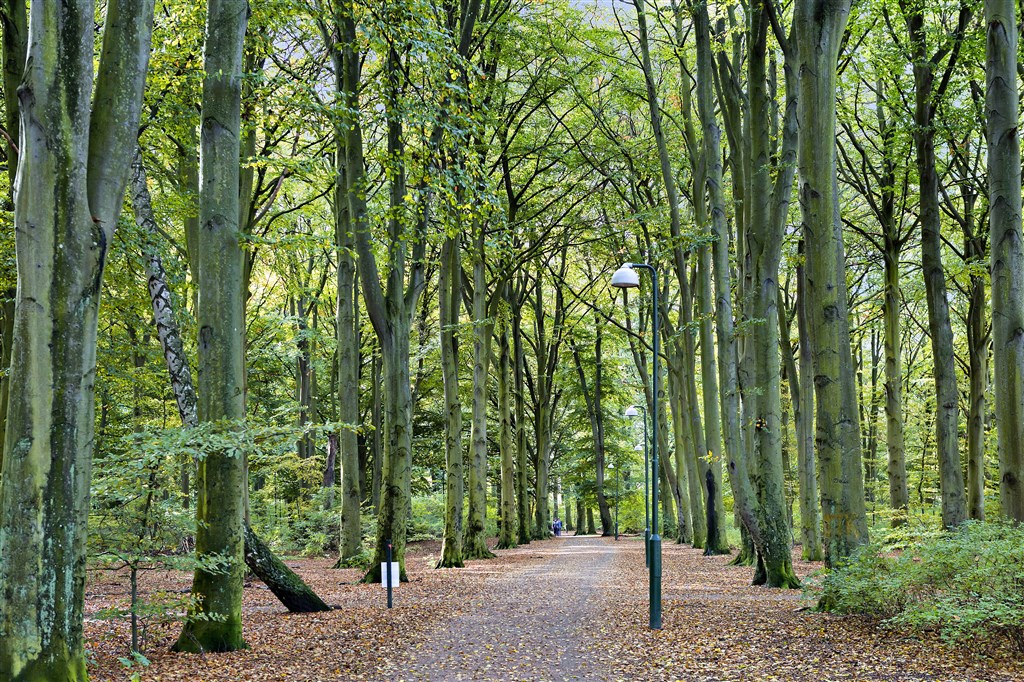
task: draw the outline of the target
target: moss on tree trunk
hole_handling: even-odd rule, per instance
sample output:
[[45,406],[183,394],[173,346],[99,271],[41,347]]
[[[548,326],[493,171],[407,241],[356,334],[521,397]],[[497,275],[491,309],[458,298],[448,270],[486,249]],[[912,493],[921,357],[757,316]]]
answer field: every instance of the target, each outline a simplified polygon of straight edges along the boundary
[[245,562],[249,569],[262,581],[290,612],[300,613],[329,611],[330,608],[309,586],[274,554],[247,524],[244,529],[245,545]]

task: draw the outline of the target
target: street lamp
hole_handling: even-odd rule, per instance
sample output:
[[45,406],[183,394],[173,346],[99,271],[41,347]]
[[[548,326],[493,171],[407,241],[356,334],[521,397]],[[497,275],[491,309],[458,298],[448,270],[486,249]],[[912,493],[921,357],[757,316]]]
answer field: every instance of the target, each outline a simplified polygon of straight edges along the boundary
[[647,446],[648,440],[647,427],[646,408],[641,405],[632,405],[626,409],[625,416],[630,417],[636,417],[643,413],[643,426],[644,434],[643,445],[635,447],[637,451],[643,451],[644,455],[644,467],[645,530],[644,535],[645,557],[645,564],[649,569],[650,563],[650,512],[648,495],[649,495],[648,453]]
[[611,469],[615,469],[616,473],[616,481],[615,516],[614,526],[615,530],[615,540],[618,541],[619,537],[619,524],[618,519],[619,515],[620,493],[620,479],[621,481],[620,469],[615,467],[614,463],[609,463],[608,468]]
[[651,447],[651,524],[649,578],[649,625],[651,629],[661,629],[662,620],[661,597],[661,539],[658,533],[658,398],[660,384],[659,365],[658,279],[656,269],[648,263],[625,263],[613,273],[611,281],[612,286],[626,289],[639,287],[639,277],[636,268],[648,270],[652,278],[652,293],[653,373],[652,428],[654,435]]

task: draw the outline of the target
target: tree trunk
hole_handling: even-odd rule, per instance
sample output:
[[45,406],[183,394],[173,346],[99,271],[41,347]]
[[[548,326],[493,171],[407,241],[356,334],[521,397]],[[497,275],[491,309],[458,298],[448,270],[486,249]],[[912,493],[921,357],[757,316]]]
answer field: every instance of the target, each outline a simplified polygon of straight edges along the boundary
[[[350,189],[349,201],[365,309],[379,341],[383,360],[384,417],[383,421],[384,443],[381,490],[374,555],[364,581],[376,583],[380,577],[380,566],[389,543],[393,549],[393,560],[399,562],[402,579],[406,580],[404,556],[410,503],[412,448],[412,390],[410,384],[409,349],[413,317],[424,284],[425,238],[421,231],[429,221],[429,212],[424,205],[413,235],[407,227],[406,202],[405,146],[403,118],[404,57],[410,48],[407,40],[395,38],[384,56],[383,106],[385,119],[388,157],[394,160],[389,175],[389,216],[386,235],[388,262],[383,284],[371,241],[370,229],[366,217],[366,186],[358,89],[346,91],[342,96],[352,117],[348,127],[346,163]],[[356,26],[351,4],[343,3],[336,19],[342,45],[345,68],[351,74],[346,83],[356,83],[359,79],[360,57],[356,49]],[[387,3],[382,10],[384,17],[382,25],[388,27],[400,22],[401,9],[393,3]]]
[[[706,491],[706,472],[709,467],[707,456],[707,446],[698,403],[698,394],[696,384],[696,348],[693,329],[692,311],[694,302],[688,288],[682,295],[683,301],[682,323],[684,330],[680,361],[682,365],[679,379],[687,412],[684,416],[692,438],[692,447],[687,453],[687,459],[694,527],[694,547],[705,549],[710,545],[716,544],[717,540],[709,536],[710,518],[716,515],[714,498],[705,499]],[[717,547],[711,554],[718,553]]]
[[[339,564],[344,564],[360,555],[362,542],[360,473],[357,428],[361,420],[359,405],[359,381],[360,351],[357,311],[357,267],[354,255],[356,226],[352,223],[363,216],[353,212],[353,194],[361,190],[352,184],[356,179],[349,171],[349,144],[362,143],[351,136],[347,126],[339,125],[333,130],[336,146],[333,206],[335,224],[335,249],[338,260],[336,318],[339,421],[343,424],[338,435],[341,473],[341,504]],[[332,50],[336,90],[340,93],[354,93],[358,87],[358,72],[349,67],[348,61],[354,57],[347,53],[350,36],[342,36],[345,48]]]
[[672,428],[674,439],[674,452],[679,485],[685,492],[688,506],[692,547],[703,549],[706,539],[706,520],[702,502],[703,490],[692,454],[694,447],[690,426],[688,422],[689,408],[687,404],[680,365],[684,353],[680,350],[672,360],[667,363],[668,367],[667,377],[672,414]]
[[705,555],[729,554],[724,503],[722,492],[722,435],[717,372],[712,325],[713,314],[711,272],[711,250],[706,246],[701,246],[698,252],[699,261],[698,272],[699,280],[701,371],[706,451],[708,466],[705,472],[706,507],[708,532],[708,543],[705,549]]
[[713,59],[710,24],[706,4],[692,4],[697,45],[697,77],[698,111],[703,133],[703,155],[706,166],[705,183],[709,198],[710,233],[713,239],[713,271],[718,359],[720,414],[725,418],[722,431],[734,499],[734,507],[742,522],[759,544],[761,536],[757,518],[755,493],[749,477],[741,429],[738,376],[738,357],[733,317],[729,233],[724,195],[720,144],[721,133],[716,120],[712,94],[713,76]]
[[[541,396],[536,419],[536,460],[535,464],[536,478],[536,501],[533,534],[533,539],[546,539],[551,535],[549,506],[548,502],[549,490],[548,478],[549,474],[551,438],[550,429],[550,405],[545,393],[540,392]],[[543,379],[538,376],[538,384],[543,385]]]
[[494,324],[487,317],[486,267],[484,260],[485,250],[485,239],[483,227],[479,225],[473,267],[472,310],[473,314],[474,346],[472,424],[469,478],[469,499],[467,525],[464,536],[463,552],[466,559],[491,559],[495,555],[488,549],[486,541],[487,431],[487,378]]
[[[985,520],[985,447],[986,393],[988,386],[989,333],[986,329],[985,312],[987,306],[985,277],[972,274],[967,322],[970,375],[968,428],[968,454],[967,501],[969,518],[981,521]],[[972,245],[977,245],[977,239],[971,239],[968,245],[969,262],[983,262],[984,256],[983,248],[972,250]]]
[[1000,501],[1003,515],[1018,522],[1024,521],[1024,332],[1024,245],[1021,233],[1021,167],[1018,128],[1019,110],[1016,67],[1018,42],[1016,4],[1011,0],[985,0],[985,19],[987,28],[986,101],[988,152],[988,184],[990,212],[992,307],[995,400],[1000,476]]
[[515,484],[515,454],[512,441],[511,396],[511,353],[507,318],[502,318],[501,323],[498,386],[498,399],[500,427],[499,446],[501,462],[500,517],[501,522],[500,526],[498,548],[509,549],[517,546]]
[[[8,195],[4,197],[4,210],[12,210],[14,205],[14,192],[18,162],[18,152],[16,148],[20,127],[20,104],[18,98],[18,90],[24,71],[28,38],[27,3],[16,0],[5,0],[0,7],[0,27],[2,31],[2,54],[5,127],[8,136],[4,144],[7,163]],[[4,284],[1,307],[2,313],[0,347],[0,477],[3,470],[3,459],[10,380],[9,373],[13,341],[17,274],[15,268],[5,264],[1,274]]]
[[811,348],[814,362],[816,403],[816,445],[823,516],[826,565],[833,566],[867,539],[856,388],[853,372],[848,318],[843,239],[839,221],[835,156],[835,119],[836,65],[850,6],[849,0],[798,0],[793,13],[800,65],[798,115],[800,123],[799,151],[800,199],[807,258],[807,285]]
[[383,458],[383,382],[382,378],[383,366],[382,356],[378,351],[373,355],[371,377],[372,384],[371,393],[371,412],[373,432],[370,441],[370,445],[372,453],[372,464],[370,494],[371,509],[375,515],[378,511],[380,506]]
[[[221,0],[211,3],[208,16],[200,152],[201,177],[198,264],[199,387],[198,414],[200,422],[227,422],[231,430],[241,428],[245,419],[243,253],[239,240],[239,160],[241,63],[248,13],[246,0]],[[235,651],[244,647],[241,616],[244,570],[244,500],[247,487],[245,457],[235,448],[209,453],[200,463],[198,477],[196,556],[200,560],[219,555],[228,565],[215,569],[203,564],[196,566],[192,590],[196,603],[173,649],[179,652]]]
[[906,468],[902,390],[903,384],[902,365],[900,304],[900,250],[892,236],[887,232],[885,238],[884,264],[885,276],[883,305],[885,369],[885,382],[886,442],[888,454],[888,477],[890,506],[894,513],[893,526],[906,523],[909,506],[909,494]]
[[[136,149],[132,169],[131,198],[137,224],[149,241],[144,248],[149,292],[157,330],[182,424],[188,429],[199,425],[196,393],[189,362],[185,350],[161,258],[153,243],[158,233],[140,150]],[[245,554],[246,564],[254,574],[269,585],[272,580],[277,583],[285,596],[278,595],[286,606],[308,603],[307,593],[312,594],[311,590],[281,562],[273,556],[251,528],[245,526]],[[250,550],[248,543],[251,537],[260,544],[260,549]],[[265,570],[265,566],[277,566],[273,574]],[[287,591],[293,585],[297,593],[291,596]],[[330,481],[333,485],[333,469],[329,467]]]
[[0,476],[2,476],[3,466],[3,444],[5,440],[7,410],[9,402],[10,370],[14,332],[16,294],[16,290],[2,291],[0,303],[0,347]]
[[271,551],[247,524],[244,528],[245,558],[246,565],[259,577],[290,612],[302,613],[330,611],[330,607],[325,603],[289,568],[277,557]]
[[514,365],[515,417],[516,477],[518,544],[529,544],[531,537],[531,530],[528,484],[528,462],[527,437],[525,418],[525,359],[521,323],[522,302],[517,292],[510,300]]
[[463,453],[461,436],[462,426],[462,407],[459,395],[458,376],[458,337],[456,331],[459,319],[461,288],[461,268],[459,258],[459,235],[446,240],[442,246],[439,279],[442,377],[443,381],[446,419],[445,427],[446,487],[445,525],[440,559],[437,568],[464,566],[462,547],[464,491]]
[[746,232],[746,254],[751,282],[748,299],[750,305],[749,318],[760,321],[751,327],[747,350],[753,365],[753,405],[754,432],[753,445],[758,476],[760,542],[752,535],[766,575],[755,577],[755,584],[762,581],[770,587],[796,587],[800,584],[792,568],[790,531],[787,520],[781,434],[781,370],[779,352],[778,272],[795,168],[797,137],[795,65],[792,55],[786,61],[787,105],[778,175],[774,187],[772,183],[771,140],[772,100],[767,90],[767,55],[768,11],[760,1],[751,7],[748,83],[751,111],[749,126],[749,165],[750,191],[748,197],[750,216]]
[[601,405],[602,389],[602,333],[597,325],[595,340],[595,378],[592,389],[587,380],[578,347],[573,346],[572,353],[589,419],[593,444],[595,482],[595,490],[604,536],[610,535],[608,529],[612,528],[611,512],[604,493],[605,459],[603,420]]
[[935,429],[942,501],[942,523],[945,528],[955,527],[967,518],[965,490],[959,455],[959,397],[955,367],[954,345],[942,256],[941,218],[939,202],[939,181],[934,148],[934,119],[935,105],[934,72],[936,65],[925,55],[926,43],[923,7],[915,7],[905,16],[910,38],[915,86],[914,138],[920,190],[921,255],[927,302],[936,397]]
[[108,4],[94,91],[95,6],[88,0],[71,0],[61,3],[33,2],[29,8],[27,58],[16,65],[10,62],[20,34],[24,5],[10,13],[11,2],[4,7],[5,81],[23,67],[18,93],[22,123],[14,213],[18,282],[0,501],[0,680],[77,680],[86,678],[82,629],[90,475],[95,429],[94,391],[99,298],[105,262],[121,208],[137,129],[150,45],[153,3],[148,0],[114,0]]
[[822,542],[817,470],[815,458],[814,400],[813,383],[814,379],[813,356],[811,346],[805,268],[803,264],[797,267],[797,312],[799,347],[799,365],[798,374],[794,373],[794,379],[799,375],[798,388],[792,393],[795,408],[800,411],[797,420],[798,468],[800,494],[802,555],[805,560],[820,561],[824,559],[824,550]]

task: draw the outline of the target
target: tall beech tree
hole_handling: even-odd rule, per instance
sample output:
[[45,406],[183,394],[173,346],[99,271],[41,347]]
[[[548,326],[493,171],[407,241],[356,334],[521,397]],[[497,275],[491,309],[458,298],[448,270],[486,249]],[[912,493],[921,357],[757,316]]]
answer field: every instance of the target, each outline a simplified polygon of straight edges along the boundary
[[[130,194],[135,219],[146,241],[143,253],[153,316],[182,425],[193,429],[199,425],[196,392],[189,361],[186,354],[162,258],[156,246],[159,229],[154,214],[141,152],[138,148],[133,160]],[[246,565],[282,602],[291,612],[328,611],[329,607],[286,565],[281,561],[257,535],[249,525],[248,498],[246,494],[244,553]],[[187,498],[189,489],[186,483],[182,491]]]
[[[91,0],[70,0],[64,3],[32,2],[29,8],[26,59],[18,91],[21,127],[15,202],[16,252],[19,276],[0,498],[0,678],[13,681],[87,679],[82,624],[85,576],[85,552],[95,421],[94,391],[99,303],[105,265],[128,180],[149,57],[153,15],[152,0],[112,0],[106,8],[98,71],[94,74],[96,8]],[[20,34],[7,36],[9,13],[5,11],[5,41],[23,39]],[[5,69],[15,69],[5,55]]]
[[1001,508],[1004,515],[1017,521],[1024,521],[1024,360],[1024,254],[1021,230],[1021,201],[1019,111],[1016,68],[1018,43],[1016,3],[1005,0],[986,0],[984,4],[987,30],[985,114],[987,122],[989,213],[991,248],[992,307],[995,405],[997,419]]
[[457,234],[446,239],[442,247],[439,280],[440,333],[442,373],[445,407],[445,430],[446,494],[444,534],[438,567],[460,567],[464,565],[462,549],[463,534],[464,480],[462,433],[462,406],[459,394],[458,371],[458,340],[457,327],[459,320],[461,285],[461,268],[459,260],[461,237]]
[[350,170],[355,163],[362,164],[362,136],[358,118],[360,69],[355,20],[349,4],[339,3],[329,20],[320,20],[320,29],[330,50],[334,76],[334,86],[343,107],[335,115],[334,190],[332,208],[335,224],[335,243],[338,260],[336,322],[339,419],[344,426],[338,436],[340,455],[342,497],[340,551],[339,562],[344,563],[359,554],[362,540],[358,440],[355,426],[359,421],[359,355],[356,304],[358,286],[355,253],[355,236],[366,216],[361,186],[362,168]]
[[[972,13],[967,3],[961,3],[957,23],[932,54],[928,53],[925,7],[922,3],[903,1],[901,5],[909,37],[909,48],[914,77],[914,142],[919,184],[919,211],[921,226],[921,256],[925,283],[936,395],[936,442],[939,466],[943,527],[955,527],[967,518],[966,496],[959,452],[959,396],[955,372],[954,343],[942,255],[941,217],[939,198],[939,175],[936,167],[935,130],[936,109],[943,98],[958,58],[964,34]],[[939,71],[943,59],[946,65]]]
[[849,330],[844,245],[839,216],[836,168],[836,65],[850,9],[850,0],[797,0],[794,11],[794,30],[799,66],[798,120],[800,127],[798,149],[799,193],[806,253],[806,270],[811,349],[813,355],[816,414],[815,446],[818,462],[826,565],[833,566],[868,538],[864,503],[859,416]]
[[760,0],[751,6],[748,58],[748,99],[751,107],[748,151],[750,187],[748,198],[750,216],[746,231],[745,270],[753,282],[749,292],[750,316],[759,322],[753,326],[746,351],[753,356],[754,385],[759,389],[753,401],[756,420],[754,451],[757,462],[761,528],[763,543],[759,548],[759,572],[754,581],[773,587],[796,587],[800,584],[792,568],[790,548],[790,531],[787,520],[781,434],[781,371],[779,349],[778,279],[784,232],[789,209],[796,166],[797,128],[796,57],[786,36],[777,33],[776,39],[782,47],[785,65],[786,105],[777,168],[772,165],[771,127],[774,107],[768,88],[768,42],[770,14],[777,11],[769,0]]
[[[239,429],[245,419],[245,373],[243,253],[240,237],[239,163],[241,124],[241,94],[243,47],[249,12],[247,0],[211,0],[208,9],[204,63],[205,71],[200,129],[200,189],[197,267],[198,297],[197,320],[199,329],[198,414],[200,422],[219,423],[230,429]],[[179,652],[235,651],[245,646],[242,633],[241,608],[244,573],[244,503],[247,486],[246,458],[239,448],[231,447],[209,454],[200,462],[197,481],[196,567],[192,590],[196,603],[174,647]]]
[[[405,546],[410,495],[412,456],[412,411],[413,405],[409,359],[410,340],[417,303],[425,285],[424,274],[426,244],[422,229],[425,222],[412,218],[407,202],[406,140],[403,113],[405,109],[406,61],[414,37],[405,31],[411,11],[403,2],[385,2],[377,18],[378,26],[387,36],[383,57],[384,72],[383,97],[387,153],[388,211],[386,237],[387,268],[382,270],[372,247],[366,203],[366,180],[363,166],[362,129],[358,119],[362,114],[357,90],[344,93],[349,109],[356,114],[356,120],[350,121],[346,171],[349,179],[349,198],[354,228],[359,277],[366,309],[381,348],[383,361],[384,407],[384,445],[380,502],[373,559],[365,578],[369,583],[379,580],[380,566],[390,542],[405,580]],[[339,10],[348,22],[353,10],[352,3],[342,2]],[[353,48],[353,57],[358,66],[358,52]]]

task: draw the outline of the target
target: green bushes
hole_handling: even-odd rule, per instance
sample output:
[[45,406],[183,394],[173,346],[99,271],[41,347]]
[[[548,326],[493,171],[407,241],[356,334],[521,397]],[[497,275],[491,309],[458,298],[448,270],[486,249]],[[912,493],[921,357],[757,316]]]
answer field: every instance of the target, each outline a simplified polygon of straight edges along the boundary
[[967,522],[956,532],[933,534],[905,545],[900,552],[891,545],[872,544],[865,547],[847,563],[828,574],[820,586],[820,607],[834,612],[863,614],[883,619],[891,626],[938,632],[948,642],[993,641],[1004,638],[1024,654],[1024,527],[990,523]]

